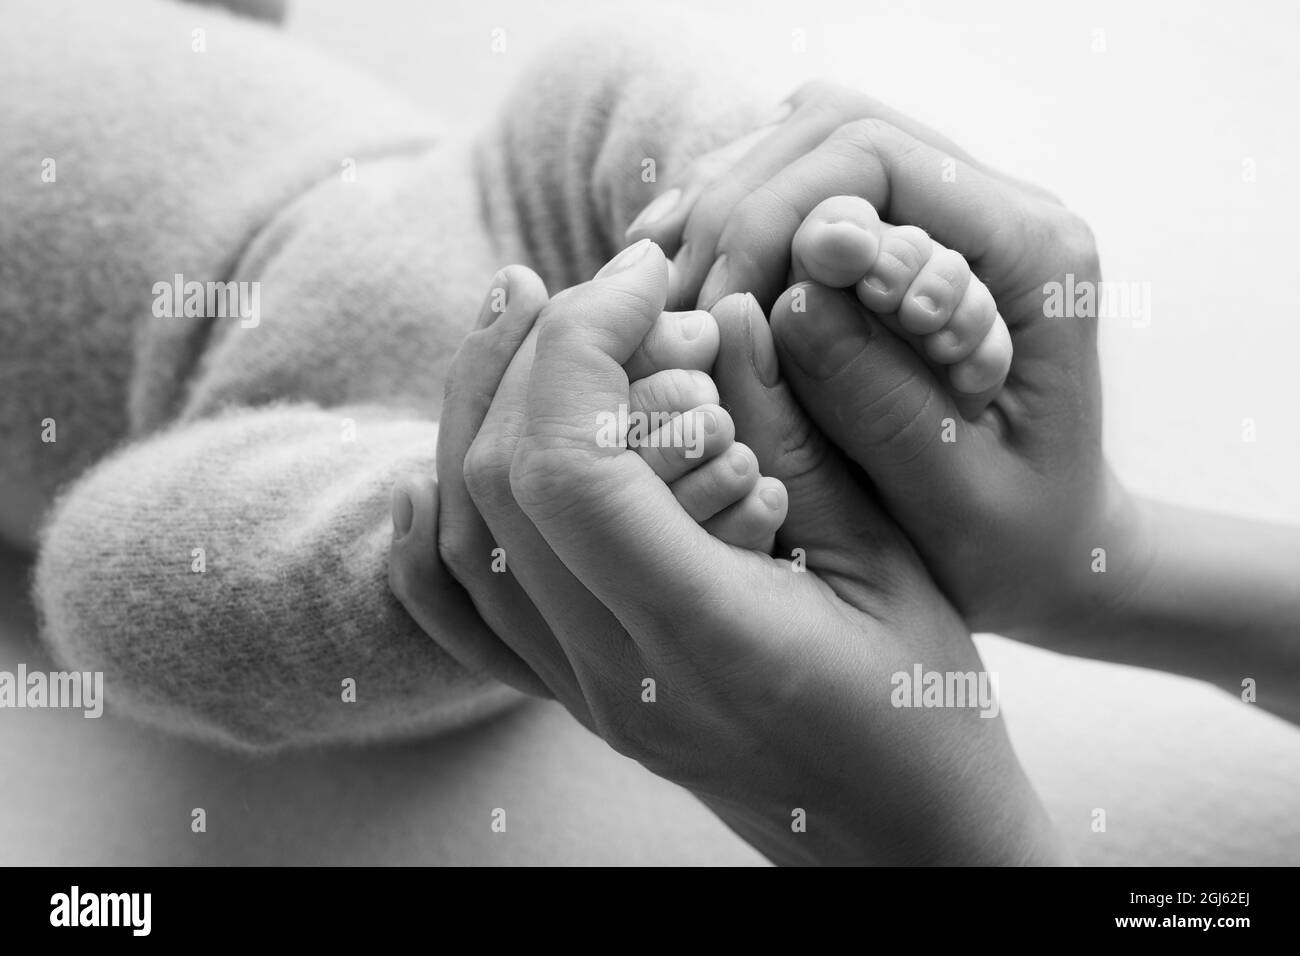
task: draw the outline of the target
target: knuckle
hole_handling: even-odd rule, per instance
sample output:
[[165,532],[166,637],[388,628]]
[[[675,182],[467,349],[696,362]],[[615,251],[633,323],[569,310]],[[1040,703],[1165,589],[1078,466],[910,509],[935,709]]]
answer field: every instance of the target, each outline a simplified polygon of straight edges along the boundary
[[842,124],[831,136],[835,139],[846,139],[858,142],[872,143],[876,138],[885,124],[878,119],[871,117],[857,117]]
[[1072,274],[1081,279],[1097,279],[1100,274],[1100,263],[1092,231],[1083,219],[1065,209],[1044,205],[1040,208],[1025,212],[1022,227],[1026,248],[1042,250],[1040,262],[1053,277]]
[[940,435],[940,429],[929,427],[933,407],[937,399],[934,387],[919,389],[915,387],[915,375],[910,375],[872,403],[863,416],[863,420],[872,423],[865,428],[864,439],[868,446],[879,449],[889,449],[888,460],[895,465],[907,464],[921,455]]
[[788,244],[804,218],[791,198],[773,187],[768,183],[762,183],[737,204],[722,233],[719,242],[720,249],[728,250],[755,246],[756,242],[785,240],[782,244]]
[[719,235],[728,216],[736,201],[732,188],[724,187],[711,190],[698,200],[691,212],[684,230],[684,236],[688,242],[699,244]]
[[774,460],[768,468],[763,469],[765,473],[789,486],[820,470],[826,462],[829,454],[829,444],[810,421],[801,419],[784,435]]
[[580,506],[585,498],[581,491],[590,471],[580,459],[580,454],[576,448],[556,443],[533,440],[522,442],[508,469],[507,482],[511,496],[526,513],[539,520],[559,517]]
[[716,181],[728,169],[730,157],[725,148],[713,150],[705,153],[692,160],[687,167],[684,181],[703,190]]
[[837,85],[825,80],[815,79],[803,83],[797,88],[791,100],[800,105],[813,102],[823,102],[836,93]]
[[463,475],[467,489],[474,500],[489,500],[500,491],[509,475],[512,453],[511,444],[501,441],[494,441],[481,432],[466,451],[463,467]]
[[856,90],[845,85],[823,80],[807,81],[799,87],[792,100],[799,109],[812,110],[834,117],[861,116],[869,107],[869,99]]
[[851,154],[865,155],[874,161],[878,161],[882,149],[896,139],[897,131],[893,126],[875,117],[858,117],[839,126],[826,141],[828,146],[849,150]]
[[1063,230],[1065,251],[1075,270],[1092,277],[1100,274],[1100,260],[1094,233],[1086,221],[1077,214],[1066,212]]

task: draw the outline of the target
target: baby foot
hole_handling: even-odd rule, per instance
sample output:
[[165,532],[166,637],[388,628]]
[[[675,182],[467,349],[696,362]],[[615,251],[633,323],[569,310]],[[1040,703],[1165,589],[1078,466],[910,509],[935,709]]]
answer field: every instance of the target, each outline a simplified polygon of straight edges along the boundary
[[962,255],[937,243],[918,227],[884,225],[869,202],[853,196],[838,196],[821,202],[805,220],[794,236],[792,254],[795,281],[809,280],[837,288],[852,287],[859,301],[879,317],[884,324],[912,344],[934,369],[943,371],[965,417],[974,417],[996,396],[1009,371],[1012,358],[1011,336],[987,287],[972,271]]
[[629,399],[631,427],[627,442],[669,488],[686,513],[714,536],[737,547],[769,552],[787,512],[786,488],[778,480],[762,476],[753,450],[735,440],[735,426],[729,413],[718,404],[718,392],[711,378],[699,371],[668,368],[631,384]]
[[705,370],[711,368],[718,354],[719,336],[715,320],[708,312],[662,312],[624,368],[631,380],[625,435],[627,443],[665,484],[688,515],[712,535],[736,547],[769,552],[787,511],[787,493],[781,482],[761,475],[753,450],[735,440],[735,427],[728,412],[719,406],[717,388]]

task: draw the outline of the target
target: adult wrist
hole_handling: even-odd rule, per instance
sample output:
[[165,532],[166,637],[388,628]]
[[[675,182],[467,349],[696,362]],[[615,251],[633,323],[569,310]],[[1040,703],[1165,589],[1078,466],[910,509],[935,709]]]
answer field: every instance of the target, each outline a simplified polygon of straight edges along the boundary
[[1106,465],[1097,502],[1092,509],[1093,519],[1083,524],[1076,536],[1068,543],[1060,563],[1061,584],[1036,617],[999,631],[1007,637],[1070,651],[1100,633],[1112,632],[1137,613],[1143,595],[1147,592],[1157,556],[1157,536],[1152,529],[1153,518],[1147,502],[1132,495]]

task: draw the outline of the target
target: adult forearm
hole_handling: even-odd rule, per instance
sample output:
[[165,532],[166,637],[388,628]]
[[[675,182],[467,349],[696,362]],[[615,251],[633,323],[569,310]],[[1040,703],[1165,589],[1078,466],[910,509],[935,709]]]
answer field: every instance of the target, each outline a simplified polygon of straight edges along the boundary
[[1109,539],[1120,544],[1106,555],[1106,564],[1088,598],[1058,622],[1066,636],[1062,650],[1121,663],[1156,668],[1207,681],[1293,721],[1300,722],[1300,529],[1197,511],[1144,499],[1134,499],[1124,513],[1125,532]]

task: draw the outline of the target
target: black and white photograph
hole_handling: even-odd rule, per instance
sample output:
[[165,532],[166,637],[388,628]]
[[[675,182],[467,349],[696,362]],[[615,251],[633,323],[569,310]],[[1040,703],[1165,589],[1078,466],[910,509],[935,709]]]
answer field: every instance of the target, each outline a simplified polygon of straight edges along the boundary
[[[1299,15],[1291,3],[662,0],[0,0],[0,865],[37,868],[398,867],[1072,867],[1132,873],[1123,894],[1084,908],[1115,936],[1161,926],[1239,937],[1252,923],[1244,870],[1300,865],[1300,239]],[[150,934],[149,895],[111,900],[113,871],[95,870],[23,921]]]

